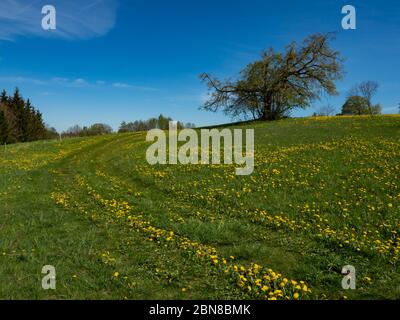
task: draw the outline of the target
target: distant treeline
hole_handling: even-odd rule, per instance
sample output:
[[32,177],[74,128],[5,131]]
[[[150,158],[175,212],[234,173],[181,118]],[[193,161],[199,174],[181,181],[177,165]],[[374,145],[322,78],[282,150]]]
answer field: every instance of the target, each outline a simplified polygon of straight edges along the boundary
[[[121,123],[118,132],[120,133],[131,132],[146,131],[157,128],[163,130],[168,130],[170,121],[173,121],[173,119],[169,117],[166,117],[161,114],[158,118],[151,118],[145,121],[140,120],[138,121],[130,122],[126,123],[125,121]],[[187,123],[185,124],[179,121],[178,120],[177,125],[178,129],[189,128],[195,128],[195,125],[192,123]]]
[[8,144],[20,142],[26,142],[51,138],[56,134],[54,129],[47,129],[42,118],[42,114],[33,107],[29,99],[25,101],[17,88],[12,96],[9,96],[5,90],[2,91],[0,98],[0,144]]
[[63,132],[62,131],[62,136],[65,137],[78,137],[93,136],[109,134],[113,132],[113,131],[112,127],[106,124],[101,123],[97,123],[88,127],[84,126],[85,127],[81,127],[78,125],[76,125]]
[[[157,118],[152,118],[144,121],[140,120],[132,122],[127,122],[123,121],[118,129],[118,133],[120,133],[146,131],[156,128],[167,130],[169,127],[169,122],[173,120],[172,118],[161,115]],[[62,137],[78,137],[93,136],[109,134],[113,133],[112,127],[107,124],[97,123],[87,127],[86,126],[82,127],[78,125],[72,127],[62,133]],[[183,123],[178,121],[177,124],[178,129],[189,128],[195,128],[195,125],[192,123]]]

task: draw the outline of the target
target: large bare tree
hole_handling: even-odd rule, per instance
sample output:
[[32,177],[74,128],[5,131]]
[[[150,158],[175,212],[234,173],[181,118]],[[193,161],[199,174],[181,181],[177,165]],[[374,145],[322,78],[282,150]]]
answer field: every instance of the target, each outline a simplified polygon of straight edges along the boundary
[[315,34],[306,38],[301,45],[294,42],[287,46],[283,53],[275,52],[272,48],[262,53],[261,59],[249,64],[240,74],[239,79],[222,81],[206,73],[200,76],[209,88],[209,98],[202,107],[204,110],[215,111],[221,110],[227,114],[236,117],[243,115],[252,115],[254,119],[271,120],[280,118],[295,108],[306,108],[324,92],[330,95],[337,95],[335,81],[342,78],[343,72],[343,62],[339,53],[331,48],[329,43],[333,38],[333,34]]

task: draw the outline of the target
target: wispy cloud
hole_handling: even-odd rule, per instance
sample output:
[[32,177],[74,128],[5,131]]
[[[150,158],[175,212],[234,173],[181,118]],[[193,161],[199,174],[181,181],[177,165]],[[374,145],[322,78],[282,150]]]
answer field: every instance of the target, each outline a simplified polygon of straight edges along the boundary
[[105,81],[100,80],[94,81],[89,81],[83,78],[79,78],[73,79],[61,77],[54,77],[50,79],[40,79],[18,76],[0,76],[0,82],[6,83],[10,83],[15,85],[22,84],[28,84],[42,86],[51,86],[69,88],[106,88],[127,89],[139,91],[159,91],[159,89],[151,87],[130,84],[118,82],[113,83],[109,83]]
[[43,1],[35,0],[0,0],[0,40],[14,40],[20,36],[56,37],[68,39],[84,39],[96,37],[103,35],[109,32],[115,25],[118,0],[52,0],[51,4],[55,6],[57,14],[57,29],[49,31],[43,30],[41,26],[41,21],[44,16],[42,13]]
[[37,79],[24,77],[18,76],[3,76],[1,77],[0,78],[0,82],[10,83],[17,84],[25,83],[37,85],[46,85],[46,81],[41,80]]
[[123,83],[117,82],[118,83],[114,83],[111,85],[115,88],[126,89],[130,89],[144,91],[158,91],[158,89],[150,87],[140,86]]

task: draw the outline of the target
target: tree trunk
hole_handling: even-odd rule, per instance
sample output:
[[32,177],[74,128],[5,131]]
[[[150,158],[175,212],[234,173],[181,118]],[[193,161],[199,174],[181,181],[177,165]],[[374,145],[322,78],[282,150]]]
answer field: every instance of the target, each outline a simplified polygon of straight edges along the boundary
[[272,114],[271,105],[271,98],[269,97],[265,97],[263,100],[263,109],[262,120],[266,121],[270,120],[274,120],[272,119],[271,118]]

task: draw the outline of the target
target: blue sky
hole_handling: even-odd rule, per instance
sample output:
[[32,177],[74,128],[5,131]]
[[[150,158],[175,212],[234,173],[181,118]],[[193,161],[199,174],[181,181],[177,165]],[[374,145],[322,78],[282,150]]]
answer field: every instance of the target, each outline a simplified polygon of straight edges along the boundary
[[[2,0],[0,4],[0,88],[11,92],[16,85],[42,112],[46,122],[61,131],[75,124],[86,125],[96,122],[105,122],[116,128],[122,120],[146,119],[161,113],[182,121],[205,125],[230,121],[223,115],[197,110],[206,96],[206,89],[197,77],[201,72],[209,72],[221,78],[234,77],[249,62],[258,58],[261,51],[269,47],[280,49],[293,40],[300,41],[311,33],[337,31],[337,39],[332,45],[346,57],[346,77],[336,84],[341,95],[333,98],[324,97],[312,107],[304,111],[294,112],[296,116],[309,115],[320,106],[329,103],[339,110],[350,87],[363,80],[374,80],[380,83],[380,90],[374,101],[382,104],[385,113],[396,113],[400,102],[400,4],[398,0],[324,1],[310,0],[292,1],[240,0],[158,0],[57,0],[36,1],[22,0]],[[53,4],[57,10],[57,31],[46,31],[41,28],[41,7],[47,4]],[[357,30],[341,30],[341,8],[347,4],[355,5],[357,12]]]

